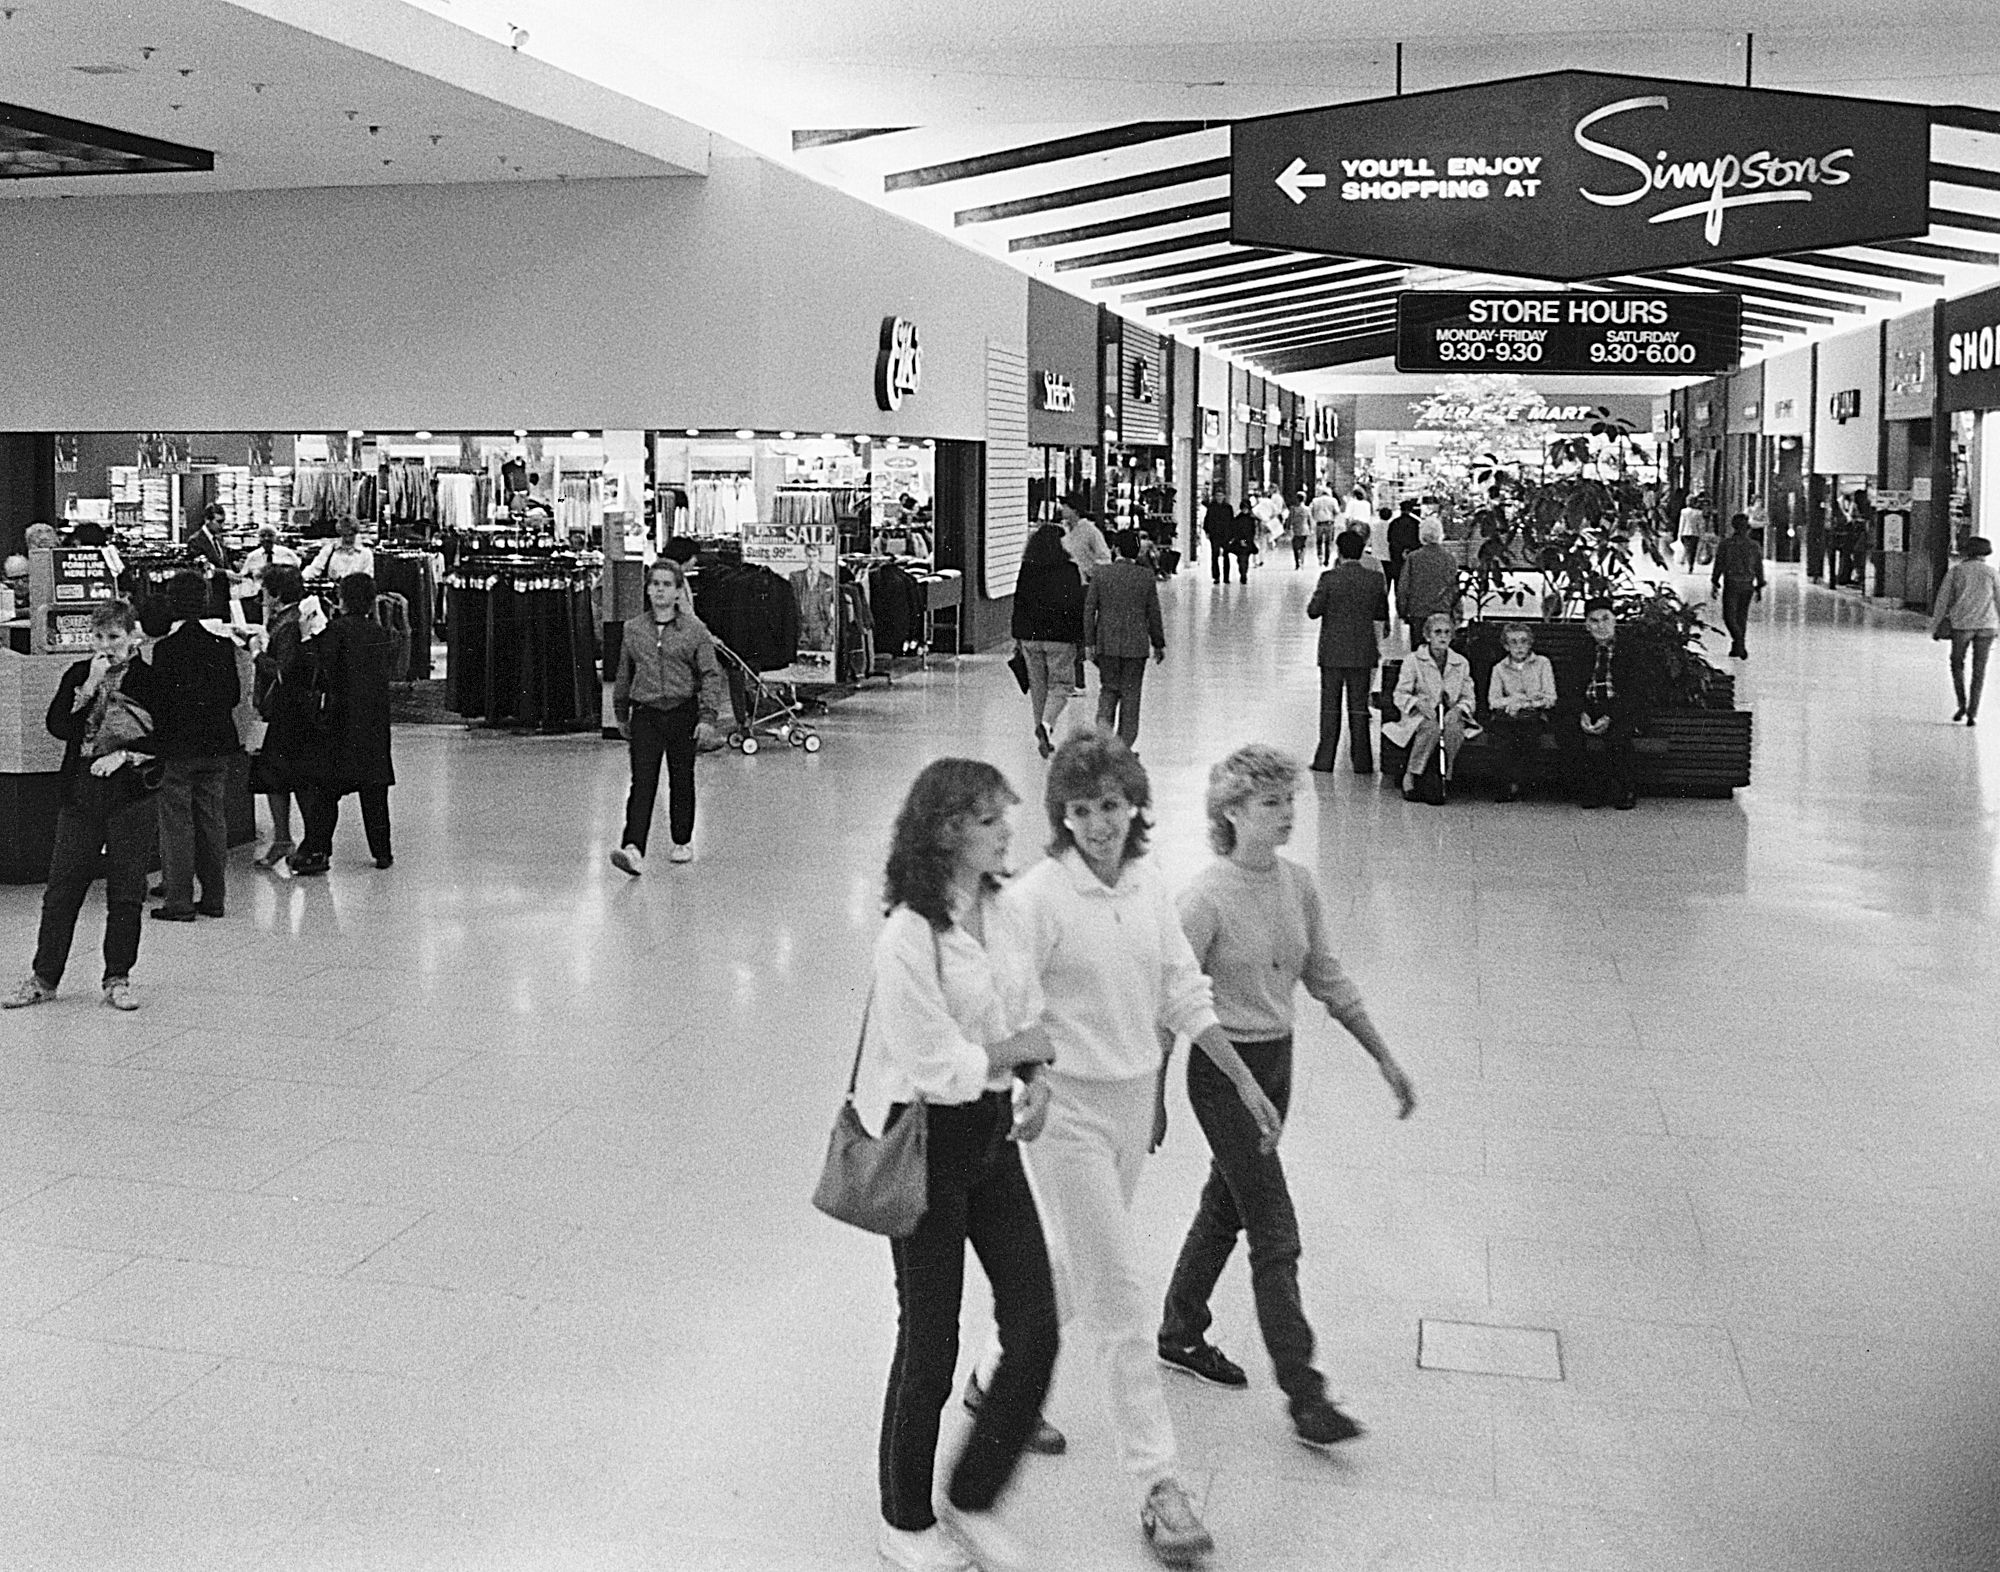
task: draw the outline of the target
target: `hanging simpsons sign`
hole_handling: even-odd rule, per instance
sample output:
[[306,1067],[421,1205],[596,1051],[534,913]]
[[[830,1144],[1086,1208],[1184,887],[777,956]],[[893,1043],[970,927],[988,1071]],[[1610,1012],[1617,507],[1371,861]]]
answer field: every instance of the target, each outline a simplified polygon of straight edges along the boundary
[[1328,253],[1566,281],[1917,236],[1928,230],[1929,111],[1918,105],[1564,71],[1543,75],[1237,122],[1232,133],[1232,239],[1239,245]]

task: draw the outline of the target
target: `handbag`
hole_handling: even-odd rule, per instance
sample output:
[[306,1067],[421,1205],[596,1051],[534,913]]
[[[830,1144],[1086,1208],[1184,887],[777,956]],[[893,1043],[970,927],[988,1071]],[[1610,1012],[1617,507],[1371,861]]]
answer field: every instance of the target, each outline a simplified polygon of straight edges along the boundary
[[813,1205],[825,1214],[860,1229],[892,1238],[904,1238],[918,1226],[928,1209],[927,1146],[927,1106],[919,1099],[913,1100],[879,1138],[869,1134],[857,1112],[854,1101],[873,992],[871,988],[845,1096],[831,1133],[822,1172],[812,1198]]
[[1008,668],[1013,675],[1022,694],[1028,694],[1032,688],[1029,669],[1025,654],[1019,642],[1016,642],[1014,649],[1007,663]]

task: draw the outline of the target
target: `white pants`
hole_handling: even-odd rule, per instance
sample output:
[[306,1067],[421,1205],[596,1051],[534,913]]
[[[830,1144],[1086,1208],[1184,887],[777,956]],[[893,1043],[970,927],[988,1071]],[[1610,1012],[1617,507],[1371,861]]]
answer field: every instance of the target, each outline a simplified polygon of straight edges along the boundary
[[1160,1480],[1178,1478],[1177,1450],[1156,1356],[1157,1295],[1149,1297],[1138,1270],[1129,1212],[1151,1137],[1156,1081],[1153,1075],[1118,1082],[1086,1081],[1045,1070],[1052,1096],[1047,1123],[1038,1139],[1024,1148],[1048,1233],[1060,1318],[1066,1326],[1080,1313],[1097,1338],[1121,1462],[1144,1498]]

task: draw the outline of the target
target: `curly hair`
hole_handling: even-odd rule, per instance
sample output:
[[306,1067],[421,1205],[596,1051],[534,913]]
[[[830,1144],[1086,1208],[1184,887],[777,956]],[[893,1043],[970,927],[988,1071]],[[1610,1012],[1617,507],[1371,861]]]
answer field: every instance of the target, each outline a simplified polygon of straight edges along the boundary
[[130,634],[139,632],[139,620],[132,604],[128,599],[115,597],[98,602],[91,610],[91,626],[93,631],[120,631]]
[[1272,745],[1250,744],[1238,749],[1213,766],[1209,774],[1205,802],[1210,846],[1220,856],[1229,856],[1236,848],[1236,830],[1227,813],[1268,792],[1296,793],[1301,769],[1296,757]]
[[950,886],[958,854],[958,829],[963,820],[992,804],[1008,805],[1020,801],[1000,771],[984,761],[946,757],[928,764],[915,779],[896,818],[885,872],[884,901],[886,911],[904,905],[926,919],[939,933],[951,927]]
[[1067,802],[1092,798],[1116,790],[1137,809],[1129,831],[1123,855],[1127,863],[1145,854],[1149,844],[1151,795],[1149,779],[1141,763],[1117,734],[1094,728],[1080,730],[1059,746],[1050,761],[1045,789],[1045,810],[1051,832],[1047,853],[1056,858],[1075,847],[1075,840],[1065,821]]

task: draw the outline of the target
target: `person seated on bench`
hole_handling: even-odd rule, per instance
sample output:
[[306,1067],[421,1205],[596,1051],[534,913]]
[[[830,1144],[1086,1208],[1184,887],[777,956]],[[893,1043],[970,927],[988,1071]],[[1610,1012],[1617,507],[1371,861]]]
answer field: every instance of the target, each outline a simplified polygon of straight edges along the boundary
[[1405,800],[1416,800],[1416,783],[1423,776],[1434,748],[1441,751],[1441,778],[1447,784],[1476,705],[1476,693],[1469,662],[1450,646],[1455,624],[1449,614],[1435,611],[1423,623],[1424,646],[1402,662],[1394,696],[1401,720],[1391,724],[1409,749],[1402,785]]
[[1489,726],[1503,766],[1505,782],[1499,801],[1510,802],[1520,799],[1524,779],[1548,729],[1549,718],[1558,698],[1553,666],[1547,657],[1534,653],[1534,629],[1526,624],[1508,625],[1501,636],[1506,656],[1492,668],[1488,690]]
[[1633,779],[1633,738],[1639,716],[1637,678],[1618,642],[1618,627],[1612,602],[1607,598],[1593,598],[1585,604],[1585,625],[1591,641],[1575,662],[1570,690],[1578,695],[1578,707],[1565,740],[1576,750],[1582,808],[1597,808],[1609,801],[1622,810],[1637,806]]

